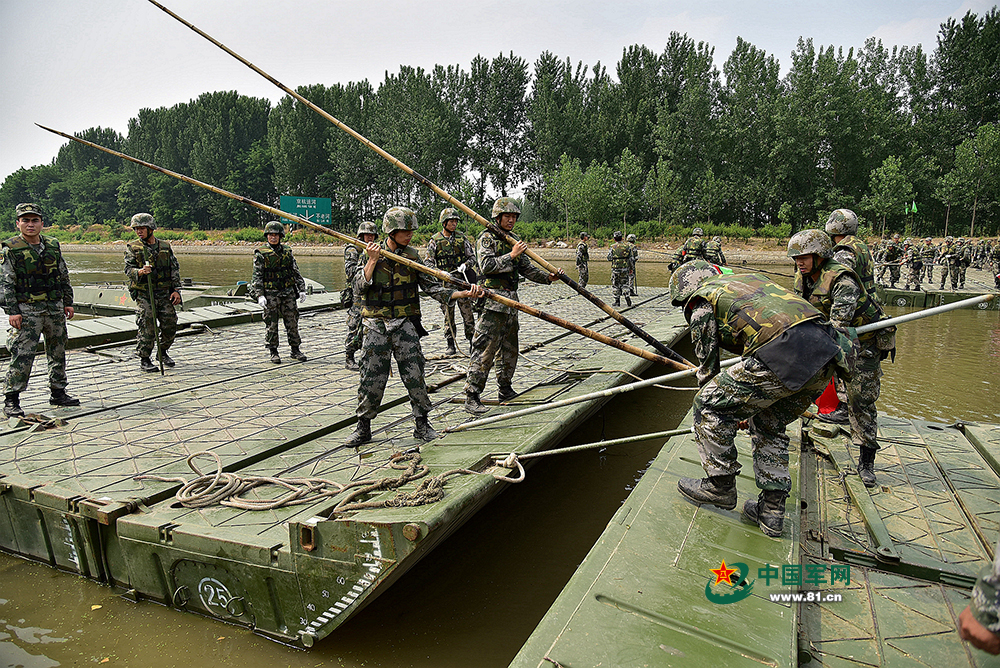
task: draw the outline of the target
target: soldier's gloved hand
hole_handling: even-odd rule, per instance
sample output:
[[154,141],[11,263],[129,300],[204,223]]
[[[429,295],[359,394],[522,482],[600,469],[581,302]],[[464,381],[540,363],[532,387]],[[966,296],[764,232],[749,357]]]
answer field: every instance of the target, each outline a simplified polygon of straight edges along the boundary
[[306,292],[300,292],[299,295],[299,300],[300,302],[304,302],[306,298],[307,294]]
[[262,308],[266,307],[266,297],[264,296],[260,296],[257,301],[257,302]]

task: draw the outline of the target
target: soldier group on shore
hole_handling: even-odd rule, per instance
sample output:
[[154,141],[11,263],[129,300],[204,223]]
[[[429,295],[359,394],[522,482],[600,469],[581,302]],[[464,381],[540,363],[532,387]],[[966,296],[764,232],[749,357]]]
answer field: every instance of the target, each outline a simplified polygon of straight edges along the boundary
[[915,241],[909,238],[900,242],[900,234],[895,234],[891,240],[881,240],[875,248],[873,256],[878,267],[877,280],[879,284],[894,288],[901,275],[905,278],[904,290],[920,290],[923,280],[934,286],[934,265],[939,266],[941,271],[939,290],[949,284],[952,291],[965,288],[967,270],[970,266],[977,269],[987,269],[995,278],[995,287],[1000,288],[1000,240],[984,239],[978,240],[947,236],[940,245],[935,245],[931,237]]

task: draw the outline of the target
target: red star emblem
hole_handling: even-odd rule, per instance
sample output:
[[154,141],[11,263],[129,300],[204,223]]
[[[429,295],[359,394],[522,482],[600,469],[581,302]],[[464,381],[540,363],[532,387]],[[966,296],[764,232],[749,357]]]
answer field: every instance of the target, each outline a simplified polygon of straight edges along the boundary
[[716,578],[715,585],[717,585],[724,581],[727,584],[731,585],[731,578],[738,570],[727,568],[725,561],[723,560],[719,569],[710,569],[710,572],[714,574]]

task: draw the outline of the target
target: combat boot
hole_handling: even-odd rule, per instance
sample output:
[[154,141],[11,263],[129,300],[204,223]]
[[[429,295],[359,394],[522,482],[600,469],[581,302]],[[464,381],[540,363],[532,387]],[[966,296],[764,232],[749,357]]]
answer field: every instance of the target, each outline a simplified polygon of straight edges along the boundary
[[358,419],[355,430],[345,444],[347,447],[358,447],[365,443],[371,441],[372,437],[370,425],[371,425],[371,419],[362,417]]
[[752,522],[756,523],[764,534],[773,537],[780,537],[783,531],[785,503],[788,493],[778,490],[761,490],[757,500],[749,500],[744,503],[743,514]]
[[347,352],[345,360],[345,369],[352,371],[358,371],[359,367],[355,359],[355,352]]
[[175,361],[169,357],[166,350],[163,350],[161,353],[160,358],[165,366],[170,367],[175,367]]
[[268,349],[271,362],[275,364],[281,364],[281,359],[278,352],[277,347],[269,347]]
[[682,478],[678,481],[678,489],[683,496],[698,504],[710,504],[728,510],[735,508],[737,504],[737,492],[735,482],[736,475],[725,475],[723,476],[710,476],[704,479]]
[[19,392],[5,392],[4,414],[8,417],[19,417],[25,415],[19,404]]
[[849,417],[847,404],[841,402],[835,410],[827,414],[819,413],[817,416],[819,420],[829,423],[843,425],[849,425]]
[[876,486],[877,482],[874,472],[874,465],[877,449],[861,446],[857,468],[857,472],[866,488],[872,488]]
[[518,392],[515,391],[510,384],[500,384],[498,392],[498,400],[502,402],[513,400],[518,396]]
[[614,308],[615,307],[619,307],[620,305],[620,298],[616,297],[613,303]]
[[627,294],[624,296],[627,306],[631,308],[632,304],[631,297]]
[[139,361],[141,370],[145,372],[156,372],[158,369],[158,367],[152,363],[150,357],[146,356],[147,357],[141,357]]
[[292,359],[297,360],[301,362],[307,362],[307,357],[302,353],[298,347],[292,347],[290,355]]
[[415,427],[413,433],[414,438],[427,442],[434,440],[440,437],[440,434],[434,430],[426,416],[415,417]]
[[50,405],[59,406],[80,406],[80,400],[67,394],[65,389],[51,388],[49,401]]
[[457,350],[454,339],[450,339],[447,341],[446,356],[453,356],[457,354]]
[[479,394],[474,392],[467,392],[464,407],[467,412],[474,414],[481,414],[487,412],[489,409],[484,405],[481,402]]

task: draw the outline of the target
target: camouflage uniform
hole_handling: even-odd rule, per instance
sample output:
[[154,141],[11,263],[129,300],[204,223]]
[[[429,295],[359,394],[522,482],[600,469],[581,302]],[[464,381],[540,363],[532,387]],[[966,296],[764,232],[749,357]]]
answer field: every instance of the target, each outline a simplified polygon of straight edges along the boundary
[[913,291],[919,291],[921,282],[920,278],[922,267],[922,257],[920,251],[916,246],[910,245],[905,245],[902,259],[902,266],[906,270],[904,290],[909,290],[912,283]]
[[615,241],[608,250],[607,259],[611,264],[611,283],[616,306],[620,305],[620,298],[624,294],[629,305],[631,306],[629,282],[629,270],[632,252],[627,243],[622,241]]
[[124,272],[129,281],[130,294],[138,307],[136,318],[137,330],[136,355],[141,359],[149,358],[155,346],[153,314],[150,300],[147,276],[140,276],[138,272],[148,260],[153,268],[152,276],[153,293],[162,350],[165,354],[175,339],[178,321],[175,307],[170,301],[170,294],[180,291],[181,282],[178,262],[168,242],[157,239],[151,246],[138,238],[127,244],[124,255],[125,265]]
[[676,250],[669,267],[672,271],[685,263],[699,259],[707,260],[704,243],[701,236],[694,235],[688,238],[682,246]]
[[[510,389],[517,364],[519,351],[518,334],[519,329],[518,312],[513,308],[492,300],[483,299],[481,316],[477,320],[465,389],[466,394],[479,395],[485,387],[488,376],[495,359],[497,363],[497,382],[501,390]],[[551,284],[548,273],[533,265],[525,253],[512,258],[510,254],[513,248],[507,241],[486,230],[477,238],[476,255],[482,274],[479,278],[479,284],[497,294],[518,301],[517,289],[521,275],[537,283]],[[506,235],[516,241],[520,239],[509,231]]]
[[345,290],[349,291],[348,299],[350,304],[348,308],[346,321],[347,331],[345,342],[346,358],[352,361],[357,351],[361,349],[362,330],[361,323],[361,305],[360,298],[356,297],[354,289],[354,282],[360,262],[360,249],[354,245],[348,244],[344,250],[344,262],[347,285]]
[[67,384],[65,348],[67,339],[66,314],[65,309],[73,306],[73,292],[58,241],[54,238],[40,235],[40,244],[32,246],[19,235],[2,242],[2,302],[7,316],[22,315],[21,329],[9,328],[7,344],[11,357],[5,383],[5,393],[21,393],[26,389],[40,337],[44,336],[48,371],[49,385],[54,394],[65,391]]
[[[903,255],[903,249],[901,245],[894,240],[887,245],[885,251],[882,256],[883,270],[887,268],[889,273],[889,287],[894,288],[900,277],[900,261]],[[880,271],[880,278],[884,275],[884,271]]]
[[579,274],[579,279],[578,284],[582,287],[586,287],[589,281],[589,249],[586,240],[581,240],[577,246],[575,263]]
[[306,287],[290,247],[280,243],[276,246],[268,243],[254,250],[252,279],[249,292],[253,298],[265,297],[264,318],[266,326],[265,337],[265,347],[273,351],[278,348],[278,318],[282,317],[288,343],[293,351],[297,351],[302,343],[298,328],[299,316],[297,300],[300,294],[305,294]]
[[995,282],[995,288],[1000,290],[1000,239],[998,239],[996,243],[992,248],[990,252],[990,257],[992,265],[990,272],[993,273]]
[[631,234],[627,237],[626,242],[630,250],[629,263],[629,275],[628,290],[630,295],[637,296],[636,284],[637,272],[636,274],[637,263],[639,259],[639,251],[637,245],[634,240],[636,236]]
[[994,634],[1000,634],[1000,543],[998,543],[993,563],[982,568],[971,593],[970,607],[974,618],[989,631]]
[[[427,266],[451,273],[458,278],[466,279],[457,271],[461,265],[470,262],[475,271],[475,252],[471,243],[465,234],[457,230],[447,237],[442,230],[433,235],[427,245],[425,262]],[[441,307],[444,317],[446,342],[450,348],[455,348],[455,335],[457,331],[455,317],[455,307],[457,306],[463,320],[465,337],[470,343],[475,333],[475,321],[472,300],[464,298],[441,303]]]
[[967,268],[972,264],[972,256],[970,242],[960,240],[959,244],[956,244],[956,250],[959,256],[958,270],[959,282],[959,289],[964,289],[965,285]]
[[722,243],[720,238],[717,236],[705,244],[704,253],[705,251],[705,258],[708,262],[722,266],[726,266],[727,262],[722,249]]
[[933,266],[938,254],[938,250],[931,241],[925,240],[923,245],[919,248],[921,256],[922,266],[922,276],[928,282],[933,285],[934,281],[933,274]]
[[940,285],[940,289],[944,289],[947,277],[951,277],[951,290],[957,290],[959,283],[960,269],[961,259],[959,250],[954,247],[953,242],[946,239],[941,249],[939,261],[942,266],[942,272]]

